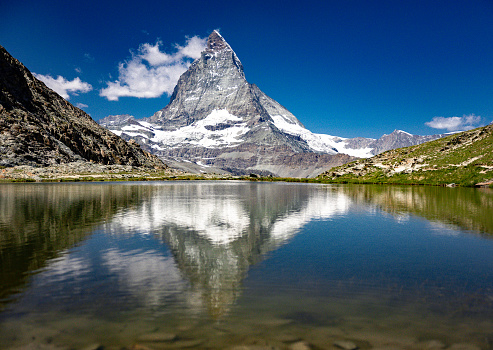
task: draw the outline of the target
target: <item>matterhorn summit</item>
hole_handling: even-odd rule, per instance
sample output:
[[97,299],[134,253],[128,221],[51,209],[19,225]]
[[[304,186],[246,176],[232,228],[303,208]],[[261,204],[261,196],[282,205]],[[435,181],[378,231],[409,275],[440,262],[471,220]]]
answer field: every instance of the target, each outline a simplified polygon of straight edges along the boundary
[[[310,151],[309,145],[302,141],[288,138],[275,127],[272,115],[281,115],[291,124],[302,127],[301,123],[287,110],[264,94],[255,86],[247,82],[241,62],[230,46],[218,32],[214,31],[208,38],[207,45],[200,58],[194,61],[189,68],[180,78],[171,97],[170,102],[165,108],[155,113],[147,122],[161,126],[162,130],[175,132],[157,135],[164,145],[170,146],[187,145],[191,143],[196,146],[213,147],[233,146],[248,143],[262,144],[266,146],[282,146],[295,152]],[[208,155],[211,151],[204,150]]]
[[204,172],[227,172],[235,174],[256,173],[266,175],[302,177],[315,176],[333,166],[341,165],[357,157],[371,156],[372,149],[367,145],[376,140],[366,139],[362,147],[357,143],[348,143],[348,139],[312,133],[304,127],[296,117],[280,104],[265,94],[255,85],[248,82],[240,59],[218,31],[213,31],[208,38],[206,48],[179,79],[167,106],[150,117],[138,120],[127,116],[120,118],[114,116],[102,119],[99,123],[127,140],[134,139],[145,149],[157,155],[169,164],[189,171]]

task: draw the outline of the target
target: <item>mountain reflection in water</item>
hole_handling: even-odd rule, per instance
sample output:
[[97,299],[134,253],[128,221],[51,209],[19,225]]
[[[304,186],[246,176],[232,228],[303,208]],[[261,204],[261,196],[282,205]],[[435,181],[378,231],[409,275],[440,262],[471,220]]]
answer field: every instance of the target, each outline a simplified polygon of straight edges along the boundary
[[105,226],[105,230],[116,234],[127,233],[149,234],[162,240],[171,251],[180,272],[184,274],[192,287],[190,305],[197,307],[198,295],[213,317],[221,317],[235,301],[241,288],[241,282],[245,277],[250,266],[259,262],[265,254],[286,242],[293,236],[309,221],[315,219],[324,219],[345,212],[349,205],[347,198],[344,194],[327,190],[323,191],[315,187],[280,184],[208,183],[175,183],[159,185],[154,194],[142,205],[117,216]]
[[[204,182],[186,183],[74,184],[4,184],[0,189],[0,219],[1,299],[4,304],[11,299],[7,296],[24,289],[29,275],[50,269],[79,269],[81,265],[90,266],[82,256],[76,263],[65,255],[67,250],[83,241],[99,228],[112,235],[149,235],[159,239],[172,250],[173,259],[154,253],[145,252],[128,254],[117,247],[112,247],[102,252],[102,260],[111,272],[120,276],[117,280],[126,284],[129,290],[139,290],[139,294],[160,290],[159,295],[167,286],[174,285],[184,274],[192,286],[190,305],[196,306],[198,294],[213,316],[221,316],[234,301],[249,267],[261,260],[263,255],[289,240],[308,220],[328,218],[348,210],[349,203],[345,194],[336,192],[328,187],[323,191],[313,186]],[[144,282],[152,284],[152,288],[129,288],[133,286],[141,286]],[[156,296],[146,295],[146,301],[155,300]]]
[[[296,287],[306,291],[305,296],[324,292],[322,302],[335,298],[345,308],[340,291],[356,293],[372,284],[370,275],[393,284],[373,286],[372,293],[391,293],[416,284],[419,280],[403,281],[395,288],[396,276],[380,269],[393,264],[370,251],[351,251],[351,246],[366,247],[364,239],[389,245],[375,250],[393,254],[396,247],[413,242],[407,257],[412,260],[418,237],[399,236],[395,238],[371,232],[360,234],[366,230],[357,224],[380,219],[389,212],[396,222],[408,221],[415,217],[423,217],[430,233],[435,225],[439,234],[468,231],[489,239],[493,234],[493,191],[485,190],[420,187],[320,185],[277,183],[221,182],[148,182],[142,183],[58,184],[1,184],[0,189],[0,343],[19,341],[10,337],[12,330],[40,323],[55,324],[49,329],[58,329],[60,320],[75,317],[80,325],[83,318],[113,318],[135,325],[124,333],[130,338],[139,336],[138,325],[148,320],[166,322],[168,327],[176,327],[183,320],[197,319],[219,321],[233,316],[235,306],[243,305],[264,287],[247,291],[243,285],[258,280],[259,271],[266,273],[261,283],[268,288],[269,283],[307,283]],[[323,247],[314,257],[287,255],[290,250],[307,253],[315,243],[301,240],[303,245],[292,247],[291,242],[319,227],[326,230],[313,236]],[[304,311],[290,313],[290,318],[305,320],[327,320]],[[476,299],[482,303],[481,312],[491,313],[487,292]],[[288,300],[296,293],[284,290],[275,302]],[[345,225],[353,218],[359,233],[349,232]],[[277,253],[289,260],[264,259]],[[253,266],[266,265],[255,271],[253,279],[249,276]],[[320,266],[312,271],[301,271],[309,266]],[[289,276],[290,268],[300,276]],[[320,286],[320,291],[310,290],[311,286]],[[349,250],[337,251],[349,243]],[[310,260],[305,267],[300,259]],[[403,270],[403,275],[417,275]],[[388,300],[397,300],[392,293]],[[287,276],[291,282],[281,282]],[[320,301],[313,302],[317,309]]]

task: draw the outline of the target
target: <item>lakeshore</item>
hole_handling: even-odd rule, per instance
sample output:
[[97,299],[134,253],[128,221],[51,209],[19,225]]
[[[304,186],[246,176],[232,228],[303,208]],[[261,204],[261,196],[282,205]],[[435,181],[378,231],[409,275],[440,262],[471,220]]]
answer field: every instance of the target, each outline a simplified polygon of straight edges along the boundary
[[483,180],[477,183],[461,184],[459,177],[455,183],[453,177],[449,178],[449,182],[439,181],[429,177],[424,181],[414,178],[409,179],[401,177],[397,179],[391,178],[371,178],[345,177],[329,178],[323,175],[313,178],[297,178],[262,176],[255,174],[239,175],[208,173],[194,174],[170,168],[160,168],[138,167],[126,165],[104,165],[87,162],[75,162],[43,167],[36,167],[26,165],[0,168],[0,183],[19,182],[78,182],[109,181],[165,181],[188,180],[229,180],[297,182],[302,183],[349,184],[413,185],[421,185],[451,187],[485,187],[493,188],[493,180]]

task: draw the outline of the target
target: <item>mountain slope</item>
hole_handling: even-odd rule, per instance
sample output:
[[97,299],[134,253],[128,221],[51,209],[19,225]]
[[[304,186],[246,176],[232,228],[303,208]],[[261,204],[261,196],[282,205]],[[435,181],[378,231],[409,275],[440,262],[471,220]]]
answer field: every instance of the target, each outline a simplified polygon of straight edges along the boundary
[[318,179],[336,182],[398,183],[403,183],[444,185],[453,183],[463,186],[472,186],[479,183],[489,182],[493,181],[493,124],[472,130],[451,135],[440,139],[409,147],[388,151],[368,159],[361,160],[334,168],[320,175]]
[[416,144],[443,136],[437,135],[423,137],[409,134],[398,130],[377,140],[364,138],[349,139],[333,136],[313,133],[306,129],[296,117],[280,104],[266,95],[255,85],[247,82],[242,63],[230,46],[218,32],[214,30],[208,38],[207,47],[201,55],[180,78],[167,106],[150,117],[139,120],[127,115],[106,117],[98,122],[126,140],[134,139],[144,148],[169,162],[186,162],[187,170],[204,171],[227,171],[240,174],[252,172],[282,176],[308,177],[315,176],[334,165],[342,164],[356,157],[369,157],[384,150]]
[[86,113],[72,105],[37,79],[17,60],[10,55],[4,48],[0,45],[0,166],[30,165],[35,166],[49,165],[79,161],[87,161],[103,164],[120,164],[152,167],[156,166],[164,167],[163,162],[156,157],[144,151],[135,143],[129,143],[100,126]]

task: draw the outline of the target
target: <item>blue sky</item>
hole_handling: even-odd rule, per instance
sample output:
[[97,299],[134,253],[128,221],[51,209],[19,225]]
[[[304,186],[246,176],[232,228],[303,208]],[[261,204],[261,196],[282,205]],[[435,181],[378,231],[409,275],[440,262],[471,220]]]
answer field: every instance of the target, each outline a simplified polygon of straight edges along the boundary
[[[96,120],[111,114],[131,114],[139,118],[149,116],[167,105],[173,80],[196,55],[197,48],[214,29],[218,29],[238,55],[244,66],[247,79],[287,108],[311,131],[346,137],[378,137],[399,128],[414,134],[430,134],[484,125],[493,121],[493,0],[452,1],[409,0],[369,1],[362,0],[318,1],[144,1],[133,2],[111,1],[84,1],[28,0],[3,2],[0,6],[0,44],[29,69],[40,76],[56,79],[71,103],[80,106]],[[112,94],[107,88],[113,84]]]

